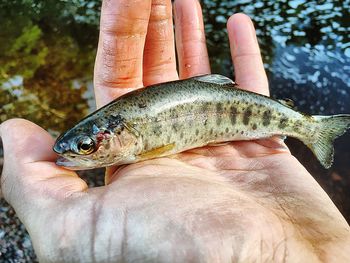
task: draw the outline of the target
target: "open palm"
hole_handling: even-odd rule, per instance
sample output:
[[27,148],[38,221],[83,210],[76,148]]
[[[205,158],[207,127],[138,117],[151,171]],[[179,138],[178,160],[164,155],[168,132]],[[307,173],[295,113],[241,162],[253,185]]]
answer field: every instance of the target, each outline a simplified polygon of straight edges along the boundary
[[[287,262],[304,261],[311,262],[326,261],[347,262],[350,245],[350,231],[349,226],[326,194],[305,169],[290,153],[282,141],[278,138],[247,142],[234,142],[220,146],[198,148],[166,158],[160,158],[121,167],[108,168],[106,174],[106,186],[88,189],[86,183],[73,172],[57,166],[53,163],[57,157],[52,151],[53,139],[41,128],[25,120],[10,120],[0,125],[0,133],[4,143],[5,160],[1,183],[4,196],[14,208],[29,232],[39,259],[44,262],[254,262]],[[170,1],[163,0],[141,1],[112,0],[104,2],[102,9],[100,38],[95,70],[95,95],[99,107],[117,97],[139,87],[177,79],[171,6]],[[179,77],[183,78],[210,73],[200,8],[197,0],[176,0],[175,7],[176,44],[179,63]],[[253,26],[249,18],[241,13],[229,18],[228,29],[236,79],[242,88],[268,95],[268,86]]]

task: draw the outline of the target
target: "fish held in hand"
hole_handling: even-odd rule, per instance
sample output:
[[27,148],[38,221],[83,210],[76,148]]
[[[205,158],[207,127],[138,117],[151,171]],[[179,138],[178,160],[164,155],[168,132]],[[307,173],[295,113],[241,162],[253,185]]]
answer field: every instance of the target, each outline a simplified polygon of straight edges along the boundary
[[324,167],[328,168],[332,165],[334,152],[333,145],[333,140],[343,134],[350,126],[350,115],[345,114],[329,116],[313,116],[301,113],[291,108],[290,102],[278,101],[262,95],[240,89],[233,81],[223,76],[213,74],[154,85],[128,93],[99,109],[85,118],[58,138],[53,148],[60,156],[57,161],[58,165],[73,169],[87,169],[133,163],[144,160],[170,155],[194,148],[221,142],[266,138],[276,135],[293,137],[300,140],[309,147]]

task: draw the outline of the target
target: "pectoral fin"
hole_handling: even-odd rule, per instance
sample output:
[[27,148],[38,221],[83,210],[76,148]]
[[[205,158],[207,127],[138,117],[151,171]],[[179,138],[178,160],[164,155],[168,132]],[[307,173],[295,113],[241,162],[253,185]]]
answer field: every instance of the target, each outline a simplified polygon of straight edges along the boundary
[[126,129],[131,133],[135,135],[137,137],[141,136],[140,135],[140,134],[131,124],[124,122],[123,124]]
[[137,156],[142,159],[150,159],[160,157],[165,155],[165,153],[169,152],[174,149],[175,145],[175,143],[170,143],[172,144],[168,144],[161,147],[155,148],[151,150],[140,154],[140,155]]

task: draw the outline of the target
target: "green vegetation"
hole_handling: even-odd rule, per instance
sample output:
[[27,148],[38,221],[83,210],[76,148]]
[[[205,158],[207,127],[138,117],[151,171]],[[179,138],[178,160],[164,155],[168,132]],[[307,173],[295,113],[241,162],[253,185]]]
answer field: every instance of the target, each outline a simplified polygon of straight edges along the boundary
[[0,38],[0,85],[0,122],[12,117],[22,117],[33,121],[47,129],[62,131],[83,117],[87,112],[87,105],[83,95],[86,91],[86,85],[91,81],[95,52],[97,44],[99,12],[100,1],[84,1],[80,0],[70,1],[36,1],[24,0],[20,1],[0,1],[0,23],[1,27]]

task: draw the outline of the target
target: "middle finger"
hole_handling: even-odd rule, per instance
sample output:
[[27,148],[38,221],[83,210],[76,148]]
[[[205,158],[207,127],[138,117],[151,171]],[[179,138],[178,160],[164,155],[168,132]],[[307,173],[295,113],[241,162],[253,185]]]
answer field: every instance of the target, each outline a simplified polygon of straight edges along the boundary
[[162,82],[170,81],[178,79],[176,67],[175,49],[173,28],[172,15],[172,6],[170,0],[152,0],[151,12],[148,27],[144,52],[143,73],[143,84],[146,86]]
[[101,12],[100,35],[94,73],[94,83],[97,105],[100,107],[119,96],[127,92],[136,88],[142,87],[142,65],[145,39],[150,12],[151,0],[140,0],[104,0]]
[[182,79],[210,73],[210,68],[207,50],[201,6],[198,0],[177,0],[175,3],[175,22],[176,40],[179,62],[179,67],[180,79]]

